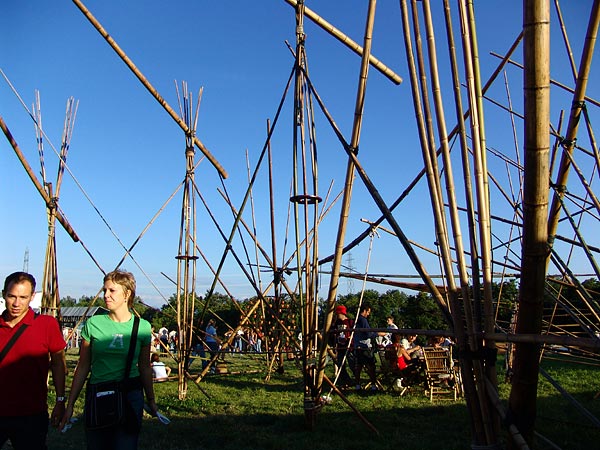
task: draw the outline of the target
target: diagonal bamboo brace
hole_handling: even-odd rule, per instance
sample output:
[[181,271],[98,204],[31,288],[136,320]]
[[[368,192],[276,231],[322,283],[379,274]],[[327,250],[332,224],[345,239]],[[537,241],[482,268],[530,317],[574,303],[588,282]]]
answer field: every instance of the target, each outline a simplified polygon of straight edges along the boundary
[[[191,134],[191,131],[185,122],[178,115],[167,102],[158,92],[108,33],[99,22],[85,6],[80,0],[72,0],[90,22],[103,37],[144,86],[160,104],[186,134]],[[212,164],[223,178],[227,178],[228,174],[216,159],[196,136],[193,136],[194,143]]]
[[[350,49],[360,56],[363,54],[363,48],[346,35],[332,25],[306,6],[304,6],[304,15],[314,22],[316,24],[336,38]],[[369,55],[369,63],[377,70],[389,79],[395,84],[398,85],[402,82],[402,78],[394,72],[373,55]],[[291,6],[296,7],[298,3],[297,0],[284,0]]]

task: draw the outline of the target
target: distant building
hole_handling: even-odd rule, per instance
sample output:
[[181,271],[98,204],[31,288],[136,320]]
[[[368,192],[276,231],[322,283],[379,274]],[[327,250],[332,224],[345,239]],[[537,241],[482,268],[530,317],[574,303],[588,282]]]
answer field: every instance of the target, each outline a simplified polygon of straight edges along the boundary
[[73,328],[79,324],[80,328],[90,316],[108,314],[109,311],[105,308],[97,306],[90,307],[84,306],[76,306],[74,307],[62,307],[60,311],[63,327]]
[[62,319],[63,331],[63,336],[67,344],[67,349],[72,348],[79,348],[81,337],[81,330],[86,320],[90,317],[97,315],[108,314],[109,311],[105,308],[96,306],[95,307],[79,306],[74,307],[62,307],[60,311]]

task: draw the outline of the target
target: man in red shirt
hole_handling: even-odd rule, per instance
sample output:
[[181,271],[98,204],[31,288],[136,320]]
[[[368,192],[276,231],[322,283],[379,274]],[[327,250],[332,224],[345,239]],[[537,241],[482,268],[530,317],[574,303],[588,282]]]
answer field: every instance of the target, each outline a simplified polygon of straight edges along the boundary
[[33,276],[24,272],[15,272],[6,278],[2,293],[7,307],[0,317],[0,354],[4,350],[7,344],[20,328],[25,327],[10,349],[5,354],[0,363],[0,449],[9,438],[15,450],[23,449],[28,450],[46,449],[46,440],[48,428],[47,382],[49,369],[51,369],[56,395],[56,402],[51,415],[51,423],[56,426],[64,414],[65,404],[65,378],[66,374],[65,349],[66,345],[56,318],[45,315],[36,315],[29,305],[34,298],[35,280]]

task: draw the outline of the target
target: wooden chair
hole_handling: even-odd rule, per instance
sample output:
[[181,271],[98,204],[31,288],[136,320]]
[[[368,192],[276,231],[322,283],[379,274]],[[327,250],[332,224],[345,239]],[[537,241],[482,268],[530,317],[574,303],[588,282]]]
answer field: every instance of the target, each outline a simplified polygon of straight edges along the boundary
[[430,397],[430,401],[433,401],[434,396],[441,399],[450,399],[457,400],[459,385],[453,365],[451,348],[444,348],[424,347],[423,353],[425,364],[426,388],[426,394]]

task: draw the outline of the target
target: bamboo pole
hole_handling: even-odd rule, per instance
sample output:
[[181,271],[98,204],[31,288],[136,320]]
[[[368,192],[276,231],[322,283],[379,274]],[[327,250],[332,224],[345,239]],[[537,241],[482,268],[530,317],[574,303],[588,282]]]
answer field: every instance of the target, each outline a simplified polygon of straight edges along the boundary
[[[473,328],[476,333],[482,328],[489,332],[494,330],[491,284],[491,230],[489,200],[489,188],[482,103],[484,90],[481,86],[473,4],[470,0],[460,0],[458,4],[462,36],[463,56],[470,112],[470,126],[472,138],[475,194],[478,219],[478,247],[476,238],[472,235],[472,248],[475,249],[471,256],[473,267]],[[474,360],[473,365],[473,375],[478,386],[477,393],[479,401],[480,415],[474,420],[481,419],[484,433],[474,436],[479,442],[496,443],[499,420],[491,414],[491,406],[485,394],[484,377],[489,378],[493,384],[497,384],[494,364],[487,364],[485,360]],[[495,352],[494,342],[474,342],[475,349],[486,348],[486,351]]]
[[[516,334],[540,334],[542,327],[543,301],[545,281],[546,263],[548,256],[547,239],[549,230],[544,226],[547,216],[549,183],[548,176],[549,151],[550,145],[547,125],[550,121],[549,109],[550,69],[549,51],[550,47],[549,16],[549,0],[525,0],[524,5],[524,59],[525,63],[524,80],[525,114],[524,129],[525,143],[523,216],[522,269],[519,293],[519,307],[516,328]],[[540,347],[530,344],[521,343],[516,346],[513,369],[512,387],[509,399],[509,414],[527,442],[532,444],[534,437]]]
[[[493,313],[491,293],[491,250],[489,195],[489,188],[483,116],[482,101],[483,90],[480,81],[478,52],[476,42],[475,20],[472,0],[460,0],[459,6],[463,38],[464,56],[470,108],[472,112],[470,116],[475,174],[475,179],[478,215],[480,256],[481,260],[481,274],[483,293],[483,299],[479,297],[479,284],[474,292],[475,303],[474,318],[476,327],[483,326],[488,332],[493,330]],[[495,367],[485,367],[488,376],[492,382],[496,382]],[[481,315],[481,305],[483,300],[483,317]]]
[[[186,134],[190,134],[190,129],[183,119],[179,116],[153,86],[105,29],[84,4],[79,0],[72,0],[75,4],[88,20],[107,42],[148,91]],[[228,174],[216,159],[199,139],[194,134],[192,138],[193,142],[207,158],[223,178],[227,178]]]
[[498,342],[507,342],[529,344],[538,346],[543,345],[554,345],[572,348],[584,348],[594,352],[600,351],[600,341],[597,337],[589,338],[585,338],[562,335],[538,334],[526,333],[528,334],[492,333],[485,333],[485,338]]
[[580,115],[584,105],[584,101],[598,29],[600,22],[600,0],[595,0],[592,7],[589,21],[579,70],[566,134],[562,143],[564,151],[560,163],[556,180],[554,184],[558,189],[555,193],[550,208],[548,222],[548,235],[551,240],[556,233],[560,215],[560,205],[558,199],[559,196],[563,196],[568,178],[570,166],[570,160],[567,154],[572,154],[578,130]]
[[76,108],[72,97],[67,100],[59,158],[59,164],[57,173],[56,184],[54,191],[52,183],[47,182],[45,178],[43,143],[43,137],[40,95],[36,90],[36,101],[35,114],[36,134],[38,138],[38,151],[40,155],[41,171],[43,182],[49,197],[53,201],[47,206],[48,234],[44,267],[42,305],[42,313],[51,315],[58,318],[61,323],[60,312],[60,300],[55,228],[56,216],[61,185],[73,127],[76,113]]
[[[420,112],[415,111],[418,118],[425,116],[424,120],[420,127],[426,126],[426,132],[420,133],[422,153],[427,171],[427,178],[435,224],[436,242],[440,249],[441,263],[446,274],[446,281],[449,286],[450,296],[456,291],[456,285],[451,264],[447,222],[444,214],[442,189],[435,142],[433,119],[428,91],[427,80],[417,6],[416,0],[412,0],[413,24],[413,32],[415,36],[415,44],[420,77],[418,77],[422,101],[419,96],[415,98],[414,105]],[[445,159],[449,153],[443,108],[437,71],[437,56],[435,50],[435,40],[433,34],[433,25],[428,3],[423,3],[424,16],[428,45],[430,73],[440,142],[441,153]],[[451,166],[445,167],[444,173],[447,181],[451,173]],[[417,82],[416,72],[411,77]],[[416,88],[413,92],[419,92]],[[443,159],[445,163],[450,161]]]
[[367,418],[357,409],[355,408],[347,398],[334,384],[325,374],[324,379],[327,383],[333,390],[353,411],[366,426],[373,432],[377,435],[379,435],[379,432],[375,426],[369,422]]
[[195,180],[195,160],[194,139],[197,123],[198,113],[203,90],[199,91],[196,107],[194,111],[192,94],[188,90],[187,83],[183,82],[181,96],[177,89],[180,111],[188,130],[185,134],[185,173],[183,188],[178,252],[176,257],[177,265],[177,291],[176,308],[178,332],[178,347],[179,361],[178,392],[180,401],[187,397],[187,382],[186,371],[192,347],[196,291],[196,262],[198,258],[196,251],[196,198],[194,194]]
[[[356,43],[350,38],[325,20],[309,8],[305,6],[303,8],[303,14],[324,30],[329,33],[347,47],[358,55],[362,57],[365,51],[365,49]],[[402,78],[394,72],[374,56],[369,53],[368,58],[370,64],[395,84],[398,85],[402,82]],[[295,8],[300,3],[296,0],[284,0],[290,5]]]
[[[465,121],[463,111],[458,64],[455,48],[449,0],[444,0],[445,19],[452,74],[457,123],[461,149],[464,193],[467,205],[467,223],[471,253],[472,278],[474,283],[473,289],[478,291],[479,269],[478,252],[476,237],[476,225],[469,153]],[[457,264],[459,269],[462,298],[462,307],[455,307],[453,313],[454,327],[459,354],[466,353],[467,349],[476,352],[480,349],[480,343],[475,337],[476,328],[472,309],[472,302],[467,273],[466,262],[463,255],[465,251],[462,245],[462,237],[455,238]],[[469,358],[460,358],[459,363],[462,376],[466,403],[469,410],[474,438],[483,443],[485,435],[481,396],[478,402],[478,393],[474,374],[480,374],[482,369]],[[456,204],[453,209],[460,210]]]
[[559,22],[561,31],[567,52],[569,63],[573,76],[573,80],[577,80],[577,70],[571,47],[569,41],[561,11],[560,6],[558,0],[554,0],[555,8]]
[[[360,73],[356,97],[352,133],[350,143],[346,150],[349,157],[347,163],[345,177],[344,190],[335,244],[335,249],[328,291],[323,333],[327,335],[332,322],[338,287],[340,270],[342,262],[344,241],[346,232],[355,175],[355,168],[354,159],[350,156],[356,156],[360,137],[368,73],[376,6],[376,0],[370,0],[364,35],[364,52],[362,56]],[[327,340],[323,339],[321,343],[318,366],[318,380],[317,385],[321,388],[326,358]]]
[[[273,282],[274,288],[273,293],[274,297],[273,301],[276,308],[278,308],[280,301],[280,276],[278,271],[277,260],[276,232],[275,221],[275,205],[274,196],[273,173],[273,167],[271,143],[270,141],[267,143],[269,184],[269,200],[271,245],[271,249],[273,276]],[[271,356],[269,350],[275,349],[274,343],[281,340],[278,338],[271,340],[266,328],[268,325],[266,319],[264,305],[262,309],[264,321],[263,321],[265,341],[265,346],[268,352],[266,358],[268,367],[272,367],[270,360]],[[270,133],[270,120],[267,119],[266,125],[267,137]],[[282,363],[282,358],[279,356],[280,368]],[[277,359],[274,355],[273,360]]]

